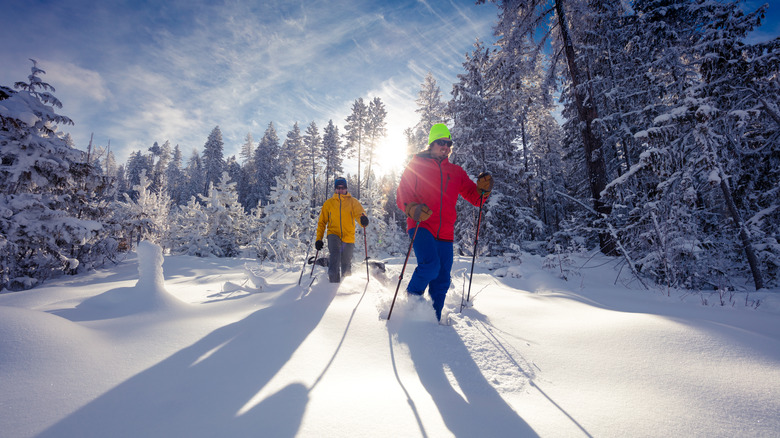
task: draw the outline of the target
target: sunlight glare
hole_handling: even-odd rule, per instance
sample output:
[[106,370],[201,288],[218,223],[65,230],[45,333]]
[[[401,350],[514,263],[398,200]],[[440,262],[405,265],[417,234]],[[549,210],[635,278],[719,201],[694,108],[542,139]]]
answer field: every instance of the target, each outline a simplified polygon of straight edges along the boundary
[[389,127],[387,131],[388,135],[377,145],[376,175],[381,177],[394,171],[399,174],[402,170],[405,162],[407,146],[405,137],[403,133],[404,128],[398,127]]

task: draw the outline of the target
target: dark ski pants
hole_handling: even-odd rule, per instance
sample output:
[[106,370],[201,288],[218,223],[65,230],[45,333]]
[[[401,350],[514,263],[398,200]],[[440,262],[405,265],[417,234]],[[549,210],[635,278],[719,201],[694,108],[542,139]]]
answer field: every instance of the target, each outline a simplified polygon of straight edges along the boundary
[[327,238],[329,254],[328,269],[328,273],[330,282],[340,282],[341,278],[351,274],[351,264],[354,248],[354,243],[344,243],[336,234],[329,234]]
[[[414,252],[417,259],[417,265],[406,289],[409,294],[422,295],[427,287],[432,300],[437,319],[441,319],[442,310],[451,281],[451,270],[453,263],[453,243],[435,239],[431,232],[420,227],[413,243]],[[414,228],[409,231],[410,239],[414,233]]]

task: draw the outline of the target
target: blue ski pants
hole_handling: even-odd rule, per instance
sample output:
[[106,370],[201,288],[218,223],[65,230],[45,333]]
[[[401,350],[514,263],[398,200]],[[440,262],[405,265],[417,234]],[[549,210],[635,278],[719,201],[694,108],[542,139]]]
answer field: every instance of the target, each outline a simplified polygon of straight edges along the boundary
[[[407,287],[407,292],[411,294],[422,295],[427,287],[432,300],[437,319],[440,320],[442,311],[451,280],[451,270],[453,263],[453,243],[435,239],[431,232],[423,228],[419,228],[413,243],[414,252],[417,259],[417,265]],[[409,231],[410,239],[414,233],[414,228]]]

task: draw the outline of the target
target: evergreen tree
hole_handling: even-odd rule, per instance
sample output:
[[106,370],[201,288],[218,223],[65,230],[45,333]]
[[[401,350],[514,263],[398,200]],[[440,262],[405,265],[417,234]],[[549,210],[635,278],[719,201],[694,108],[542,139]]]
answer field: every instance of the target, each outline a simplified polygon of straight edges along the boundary
[[361,178],[361,167],[363,148],[367,140],[366,132],[368,127],[369,121],[368,107],[365,104],[362,98],[358,98],[353,104],[351,114],[346,118],[345,132],[346,144],[345,151],[354,157],[356,153],[358,166],[357,173],[357,184],[355,187],[354,196],[360,200]]
[[127,181],[126,193],[130,194],[132,197],[137,196],[137,192],[133,193],[133,187],[140,184],[141,174],[149,175],[153,174],[153,167],[152,156],[142,154],[141,151],[135,151],[130,154],[125,170]]
[[238,174],[235,178],[239,200],[247,212],[250,212],[253,208],[257,206],[259,199],[256,188],[257,176],[257,164],[254,158],[254,147],[252,134],[248,132],[245,143],[242,146],[240,156],[242,162]]
[[207,257],[212,256],[219,251],[214,241],[208,233],[209,227],[208,217],[204,210],[204,208],[193,195],[185,205],[181,205],[176,208],[173,222],[176,226],[176,230],[171,236],[171,248],[173,253],[202,257]]
[[251,181],[255,184],[254,191],[247,196],[248,201],[246,205],[254,207],[258,205],[258,201],[262,205],[267,204],[270,198],[270,194],[271,188],[276,184],[276,179],[281,173],[283,168],[281,164],[281,150],[278,136],[274,127],[273,123],[269,123],[263,137],[259,143],[254,155],[255,169],[255,178]]
[[[501,48],[504,53],[526,54],[527,41],[541,34],[541,42],[536,45],[536,52],[530,54],[533,59],[540,55],[546,41],[552,38],[553,54],[551,58],[550,76],[559,75],[558,59],[566,64],[559,78],[566,81],[569,99],[563,102],[570,107],[578,122],[570,124],[578,130],[578,143],[582,145],[584,167],[587,173],[588,194],[595,210],[601,215],[608,215],[611,211],[611,206],[601,200],[601,194],[608,181],[603,144],[596,127],[599,114],[593,86],[588,80],[592,75],[590,58],[585,57],[581,49],[586,31],[593,22],[592,8],[588,8],[589,3],[566,2],[562,0],[531,0],[520,2],[504,2],[499,5],[501,11],[496,33],[507,43]],[[598,234],[601,251],[607,254],[615,254],[615,247],[611,235],[603,228]],[[570,14],[576,14],[577,21],[570,20]],[[555,80],[547,80],[545,84],[553,85]],[[549,28],[541,28],[544,23],[549,23]],[[518,62],[523,58],[515,56]]]
[[116,202],[114,209],[113,223],[119,226],[119,235],[128,242],[136,244],[142,240],[147,240],[156,244],[164,245],[169,235],[170,223],[169,216],[171,200],[166,191],[154,191],[152,187],[152,180],[147,177],[146,172],[142,171],[139,177],[140,184],[133,186],[134,196],[124,193],[125,202]]
[[151,190],[157,192],[164,190],[166,190],[168,185],[166,180],[168,164],[171,159],[171,151],[170,142],[166,140],[162,146],[160,146],[155,142],[153,147],[149,149],[152,151],[153,167],[151,175],[151,182],[152,180]]
[[182,168],[183,158],[181,150],[178,143],[174,148],[171,160],[168,163],[166,171],[167,192],[171,199],[174,205],[182,205],[186,203],[189,195],[187,188],[187,180]]
[[219,182],[225,167],[225,162],[223,155],[224,144],[221,131],[217,125],[211,132],[204,146],[203,157],[203,162],[205,174],[204,189],[207,191],[210,183],[215,185]]
[[297,184],[301,184],[310,177],[308,163],[304,157],[306,154],[304,140],[298,123],[296,122],[286,136],[285,140],[282,145],[280,155],[280,167],[285,170],[288,166],[292,166],[293,172],[293,176],[297,179]]
[[248,243],[247,228],[247,219],[243,206],[239,203],[236,188],[236,183],[230,181],[229,172],[223,172],[222,178],[217,186],[210,187],[209,196],[202,196],[203,211],[208,219],[208,225],[205,237],[211,239],[212,255],[220,257],[234,257],[239,255],[241,246]]
[[197,150],[193,148],[192,154],[188,162],[185,172],[187,183],[186,198],[194,197],[197,199],[198,196],[204,194],[204,186],[206,179],[206,174],[204,166],[200,156]]
[[365,178],[367,182],[366,187],[369,188],[368,184],[372,179],[372,167],[375,157],[375,152],[379,142],[387,135],[386,122],[387,112],[384,104],[379,97],[375,97],[368,105],[368,113],[366,131],[367,142],[366,143],[366,173]]
[[297,179],[293,174],[293,166],[289,164],[284,175],[277,178],[276,185],[272,187],[269,203],[264,208],[264,216],[262,220],[262,230],[255,244],[258,257],[265,258],[278,262],[292,263],[297,255],[305,252],[306,240],[311,234],[313,225],[310,212],[310,201],[304,193],[310,193],[310,182],[302,187],[298,185]]
[[317,204],[316,191],[317,184],[316,179],[319,169],[319,158],[322,154],[322,141],[316,123],[312,122],[307,129],[303,137],[304,149],[304,153],[301,157],[308,167],[306,174],[311,175],[312,191],[310,195],[312,209]]
[[77,272],[97,266],[116,255],[117,246],[102,223],[106,214],[105,200],[111,196],[109,181],[84,153],[69,146],[63,134],[56,131],[59,124],[73,124],[70,119],[54,112],[63,105],[53,94],[54,88],[42,81],[40,76],[45,73],[34,60],[27,82],[18,82],[14,85],[19,91],[0,86],[0,189],[0,290],[6,288],[12,290],[29,288],[54,275]]
[[331,119],[324,131],[322,149],[322,160],[324,163],[324,186],[323,195],[321,198],[322,202],[327,199],[331,188],[331,181],[335,180],[336,176],[341,175],[344,171],[343,167],[342,148],[337,125],[336,127]]
[[448,123],[449,118],[447,114],[447,105],[442,99],[442,93],[432,73],[428,72],[422,84],[416,100],[417,107],[416,111],[420,116],[418,123],[412,128],[411,137],[413,143],[413,149],[407,152],[410,156],[428,148],[428,134],[432,125],[438,123]]
[[243,165],[247,164],[252,158],[254,151],[254,140],[251,132],[247,133],[244,144],[242,145],[240,153],[240,158]]

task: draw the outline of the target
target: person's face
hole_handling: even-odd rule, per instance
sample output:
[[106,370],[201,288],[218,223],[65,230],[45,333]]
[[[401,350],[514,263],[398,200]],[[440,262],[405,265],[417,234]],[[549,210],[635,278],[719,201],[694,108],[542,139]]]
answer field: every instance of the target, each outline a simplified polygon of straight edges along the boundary
[[335,193],[340,194],[346,194],[347,192],[347,187],[342,185],[340,185],[335,187]]
[[452,141],[448,139],[439,139],[431,143],[431,156],[436,159],[440,160],[446,158],[450,155],[452,145]]

